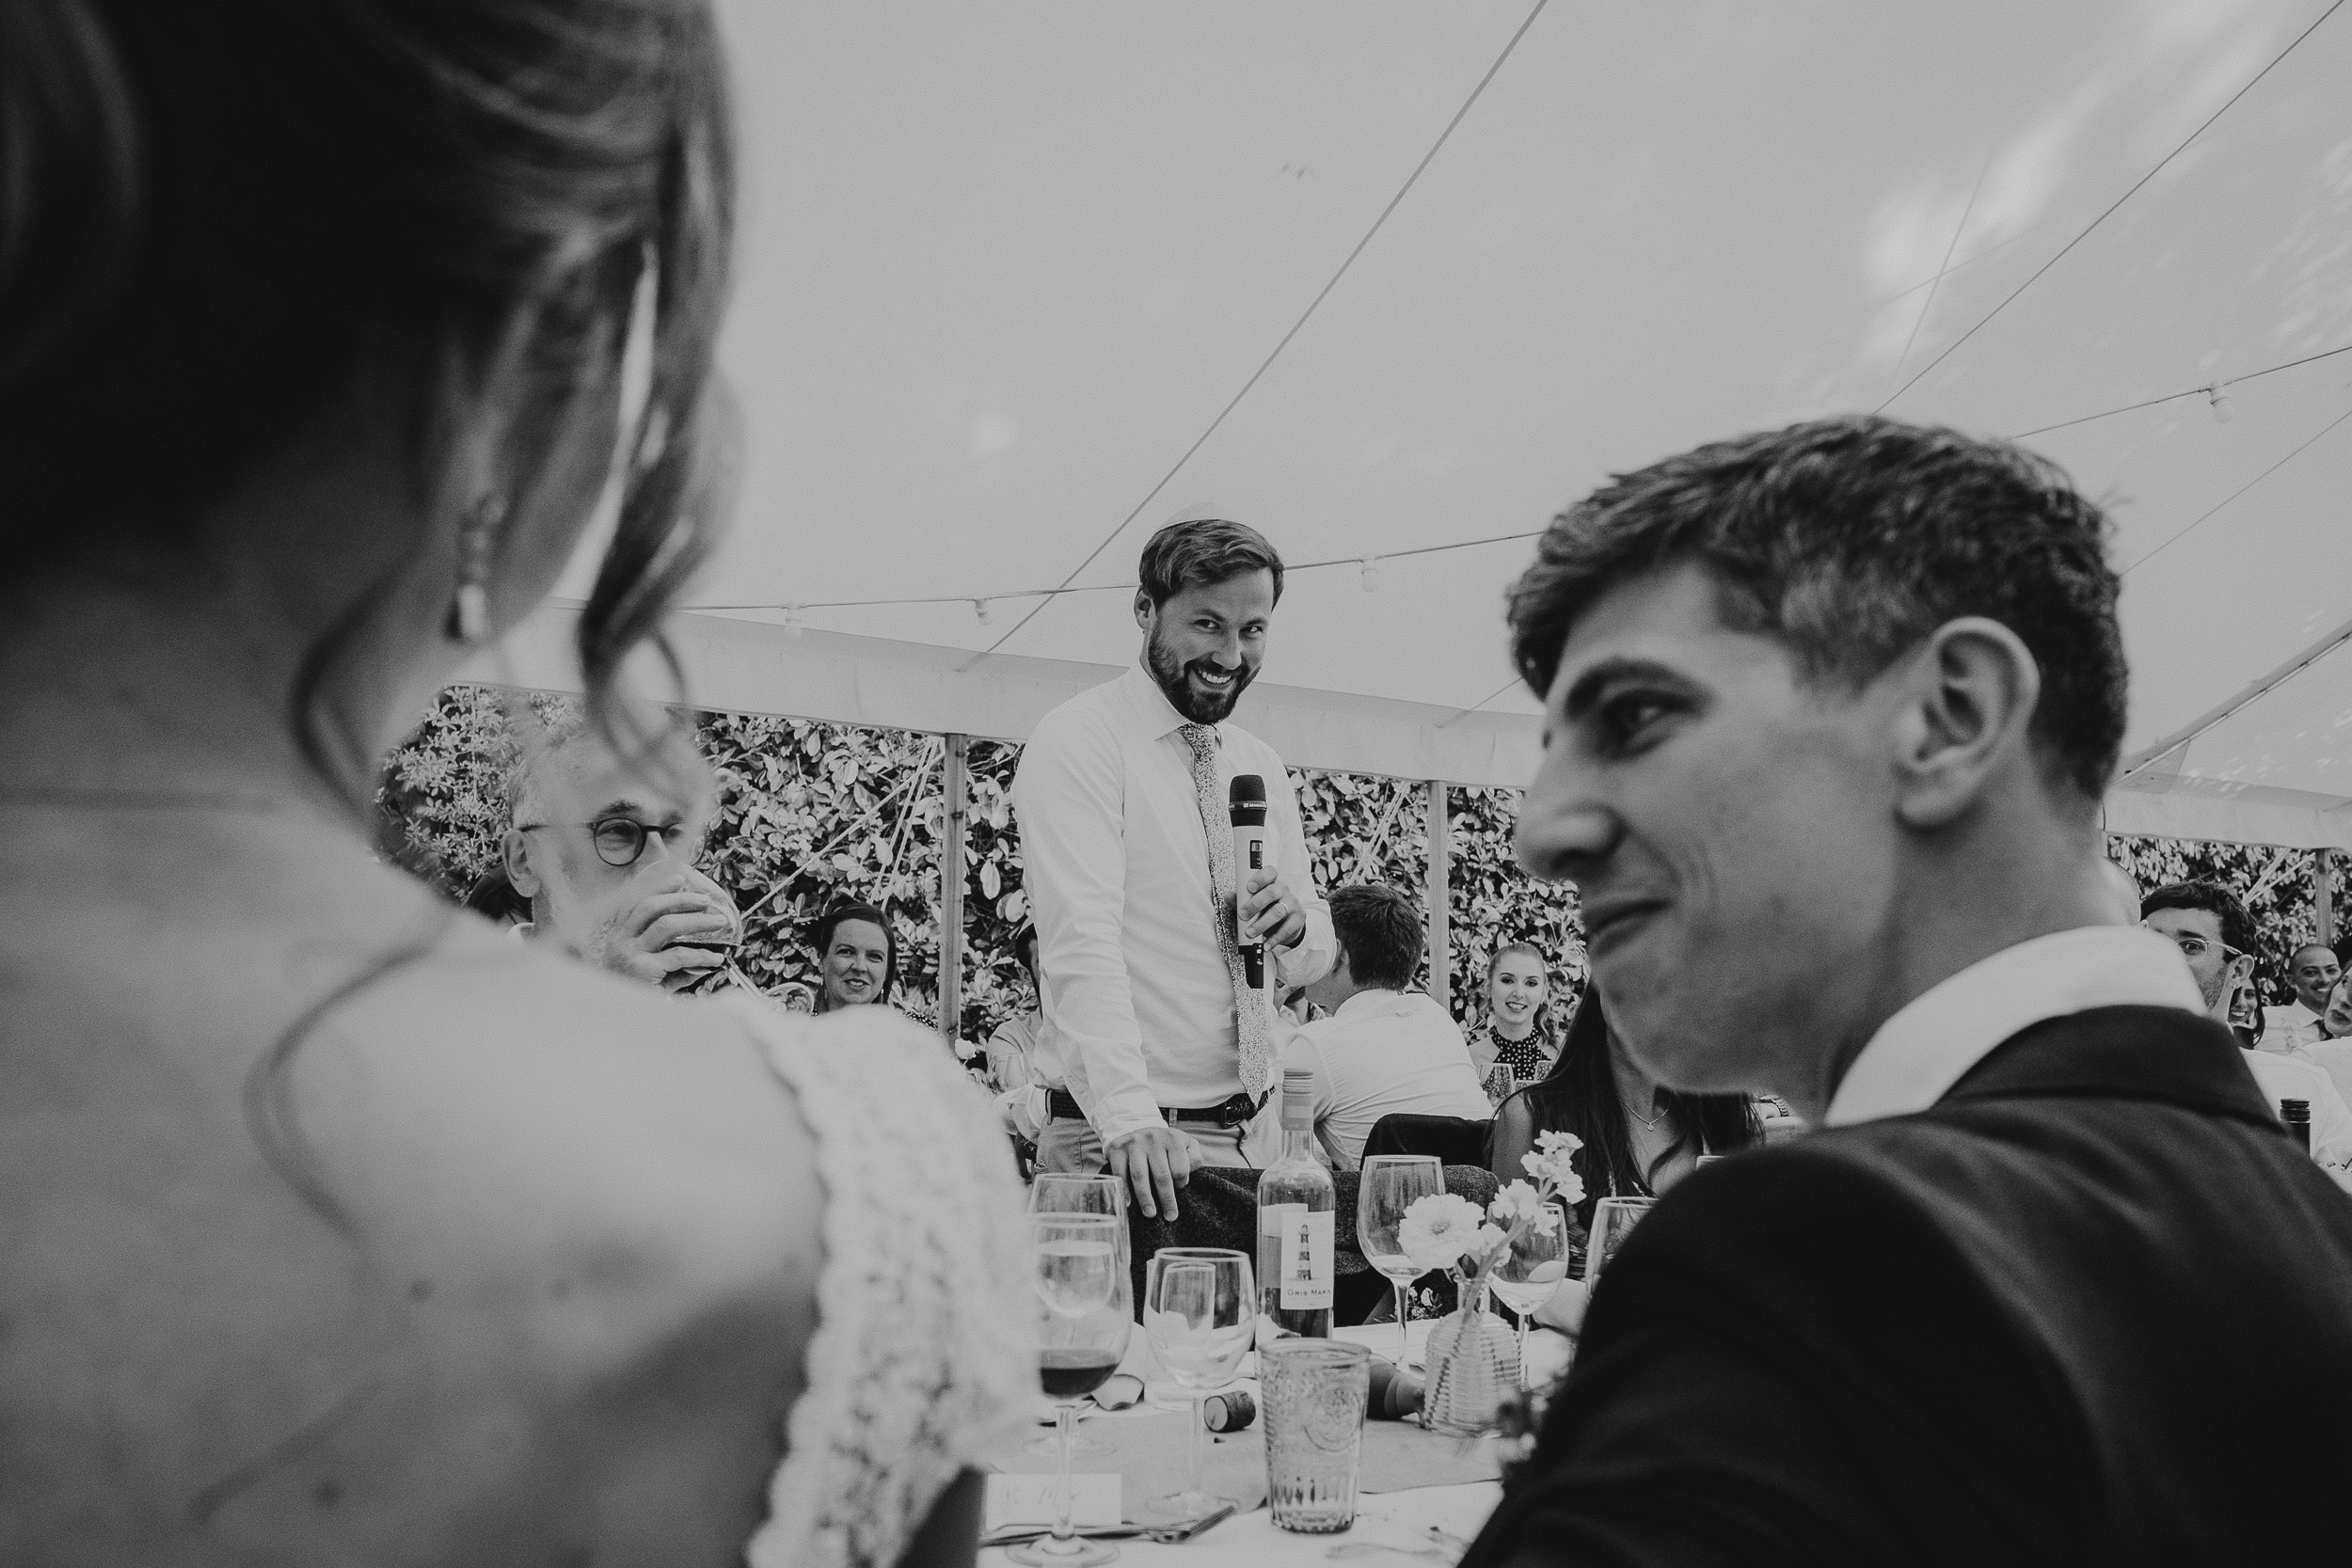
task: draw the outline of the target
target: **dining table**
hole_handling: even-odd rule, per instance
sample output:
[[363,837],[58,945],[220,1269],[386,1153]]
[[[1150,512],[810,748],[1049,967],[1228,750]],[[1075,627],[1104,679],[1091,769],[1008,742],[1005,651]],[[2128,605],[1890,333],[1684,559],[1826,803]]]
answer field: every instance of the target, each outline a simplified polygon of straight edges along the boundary
[[[1306,1535],[1277,1528],[1263,1501],[1263,1402],[1250,1431],[1232,1436],[1225,1454],[1214,1449],[1203,1473],[1211,1489],[1254,1492],[1248,1506],[1181,1544],[1133,1537],[1117,1540],[1120,1563],[1136,1568],[1294,1568],[1357,1561],[1366,1568],[1402,1568],[1413,1562],[1446,1568],[1458,1560],[1500,1498],[1500,1439],[1464,1439],[1423,1431],[1414,1421],[1367,1421],[1365,1481],[1382,1490],[1359,1490],[1356,1519],[1346,1531]],[[1188,1406],[1172,1412],[1168,1406],[1189,1399],[1173,1386],[1152,1378],[1149,1350],[1138,1328],[1128,1359],[1147,1380],[1149,1398],[1127,1411],[1093,1410],[1077,1428],[1116,1450],[1110,1459],[1080,1452],[1072,1466],[1079,1474],[1126,1462],[1122,1512],[1129,1520],[1152,1520],[1136,1482],[1151,1474],[1170,1490],[1182,1481]],[[1558,1378],[1571,1356],[1571,1340],[1541,1327],[1528,1338],[1528,1375],[1539,1386]],[[1398,1328],[1391,1323],[1336,1328],[1331,1337],[1365,1345],[1380,1357],[1398,1354]],[[993,1457],[995,1469],[1045,1474],[1056,1467],[1050,1446],[1023,1444]],[[1406,1368],[1417,1377],[1432,1322],[1407,1325]],[[978,1560],[987,1568],[1008,1562],[1003,1548],[983,1548]],[[1255,1377],[1245,1375],[1232,1386],[1259,1398]],[[1150,1463],[1137,1466],[1134,1455],[1147,1452]]]

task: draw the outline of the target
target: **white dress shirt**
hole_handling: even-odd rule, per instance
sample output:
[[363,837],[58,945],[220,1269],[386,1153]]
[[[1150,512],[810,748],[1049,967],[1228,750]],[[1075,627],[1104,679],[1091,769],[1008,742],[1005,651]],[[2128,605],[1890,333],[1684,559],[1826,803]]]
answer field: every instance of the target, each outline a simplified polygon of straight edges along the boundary
[[1365,989],[1345,1000],[1333,1016],[1300,1025],[1284,1055],[1284,1069],[1311,1071],[1315,1078],[1314,1120],[1318,1138],[1339,1170],[1358,1169],[1370,1131],[1384,1115],[1402,1113],[1485,1119],[1492,1114],[1461,1029],[1444,1008],[1424,993]]
[[2137,927],[2106,926],[2076,928],[2028,940],[1984,958],[1931,988],[1887,1019],[1853,1061],[1834,1094],[1824,1120],[1832,1127],[1918,1112],[1931,1105],[1994,1048],[2034,1023],[2097,1007],[2130,1005],[2171,1006],[2202,1015],[2202,997],[2177,946],[2166,938]]
[[[1068,1089],[1104,1142],[1161,1122],[1158,1108],[1212,1106],[1240,1092],[1238,1025],[1232,985],[1219,945],[1206,837],[1181,716],[1140,665],[1059,706],[1041,721],[1023,752],[1012,792],[1025,859],[1025,881],[1038,930],[1044,1022],[1033,1057],[1041,1080]],[[1257,773],[1266,782],[1268,861],[1305,910],[1307,931],[1299,944],[1273,956],[1283,989],[1311,982],[1328,972],[1337,951],[1327,907],[1315,891],[1295,789],[1273,748],[1228,721],[1216,725],[1218,800],[1234,774]],[[1278,1068],[1287,1027],[1277,1010],[1268,1042]]]
[[2352,1102],[2352,1038],[2324,1038],[2300,1048],[2294,1054],[2319,1067],[2328,1074],[2341,1095]]
[[2241,1052],[2274,1116],[2280,1115],[2280,1102],[2286,1099],[2303,1100],[2309,1105],[2312,1157],[2342,1188],[2352,1192],[2352,1113],[2328,1072],[2300,1053],[2291,1055],[2257,1051]]
[[2265,1053],[2284,1053],[2327,1038],[2319,1017],[2298,998],[2286,1005],[2266,1006],[2263,1009],[2265,1028],[2258,1049]]

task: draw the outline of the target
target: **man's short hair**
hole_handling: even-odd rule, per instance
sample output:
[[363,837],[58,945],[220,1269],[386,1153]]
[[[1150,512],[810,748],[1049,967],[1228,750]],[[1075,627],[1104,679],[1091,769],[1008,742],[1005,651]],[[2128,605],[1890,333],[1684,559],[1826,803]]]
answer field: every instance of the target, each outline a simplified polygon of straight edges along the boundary
[[2242,954],[2253,953],[2255,938],[2253,924],[2243,902],[2231,888],[2211,879],[2196,879],[2167,885],[2146,895],[2141,903],[2141,918],[2161,910],[2198,910],[2217,915],[2223,942]]
[[2333,948],[2327,942],[2312,941],[2298,945],[2290,956],[2290,967],[2298,966],[2305,952],[2317,951],[2334,957]]
[[[615,756],[612,740],[580,706],[567,703],[542,718],[535,732],[523,736],[515,760],[505,775],[503,797],[508,828],[544,816],[548,808],[543,783],[550,768],[564,765],[580,752],[594,751],[601,763]],[[681,810],[707,805],[710,784],[691,727],[673,721],[653,735],[637,768],[649,786],[681,796]]]
[[1360,987],[1402,990],[1410,985],[1423,951],[1423,936],[1419,909],[1410,897],[1393,887],[1360,883],[1332,893],[1328,902],[1334,930],[1355,982]]
[[1789,650],[1805,680],[1860,689],[1950,619],[1979,614],[2010,627],[2036,658],[2042,685],[2029,731],[2048,775],[2093,802],[2103,796],[2117,764],[2125,721],[2127,673],[2114,611],[2119,580],[2106,561],[2106,518],[2051,463],[2013,446],[1874,417],[1848,415],[1703,446],[1613,481],[1554,518],[1508,599],[1515,664],[1540,699],[1548,694],[1574,619],[1602,594],[1636,575],[1690,562],[1713,578],[1719,613],[1733,629],[1770,637]]
[[1196,519],[1168,524],[1154,534],[1144,548],[1138,566],[1140,586],[1155,608],[1189,586],[1218,584],[1252,571],[1265,570],[1271,573],[1274,600],[1279,604],[1283,585],[1284,567],[1277,550],[1260,532],[1244,525],[1224,519]]

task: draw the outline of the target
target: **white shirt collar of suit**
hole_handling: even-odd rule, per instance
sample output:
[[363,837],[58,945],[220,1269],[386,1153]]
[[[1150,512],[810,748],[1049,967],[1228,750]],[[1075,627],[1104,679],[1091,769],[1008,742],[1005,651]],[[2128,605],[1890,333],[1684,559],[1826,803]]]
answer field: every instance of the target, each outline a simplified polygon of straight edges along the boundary
[[1994,1047],[2033,1024],[2097,1007],[2132,1005],[2169,1006],[2202,1014],[2201,995],[2177,946],[2165,938],[2137,927],[2081,927],[2035,938],[1994,954],[1934,985],[1886,1020],[1855,1059],[1834,1094],[1824,1121],[1833,1127],[1915,1113],[1931,1106]]
[[[1192,723],[1170,703],[1155,678],[1139,663],[1130,665],[1120,677],[1120,684],[1143,736],[1154,740],[1175,733]],[[1224,738],[1220,725],[1206,726],[1217,732],[1220,742]]]

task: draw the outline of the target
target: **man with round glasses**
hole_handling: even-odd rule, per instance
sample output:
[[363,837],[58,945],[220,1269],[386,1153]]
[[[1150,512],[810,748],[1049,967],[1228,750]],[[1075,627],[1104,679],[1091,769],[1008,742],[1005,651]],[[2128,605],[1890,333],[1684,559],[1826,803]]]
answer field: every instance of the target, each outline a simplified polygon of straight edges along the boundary
[[[2203,999],[2209,1018],[2232,1025],[2233,1006],[2242,988],[2251,987],[2253,927],[2243,903],[2231,889],[2214,880],[2191,880],[2160,888],[2147,895],[2140,907],[2141,924],[2178,945]],[[2352,1191],[2352,1113],[2328,1073],[2307,1059],[2276,1052],[2244,1049],[2240,1053],[2266,1101],[2274,1110],[2285,1100],[2303,1100],[2310,1109],[2312,1156],[2340,1187]]]
[[740,940],[739,918],[724,890],[694,866],[713,806],[709,772],[688,740],[676,734],[642,763],[625,763],[591,724],[576,717],[557,721],[525,753],[509,777],[503,852],[508,878],[532,908],[528,935],[557,942],[600,968],[679,990],[723,979],[732,969],[728,955]]

